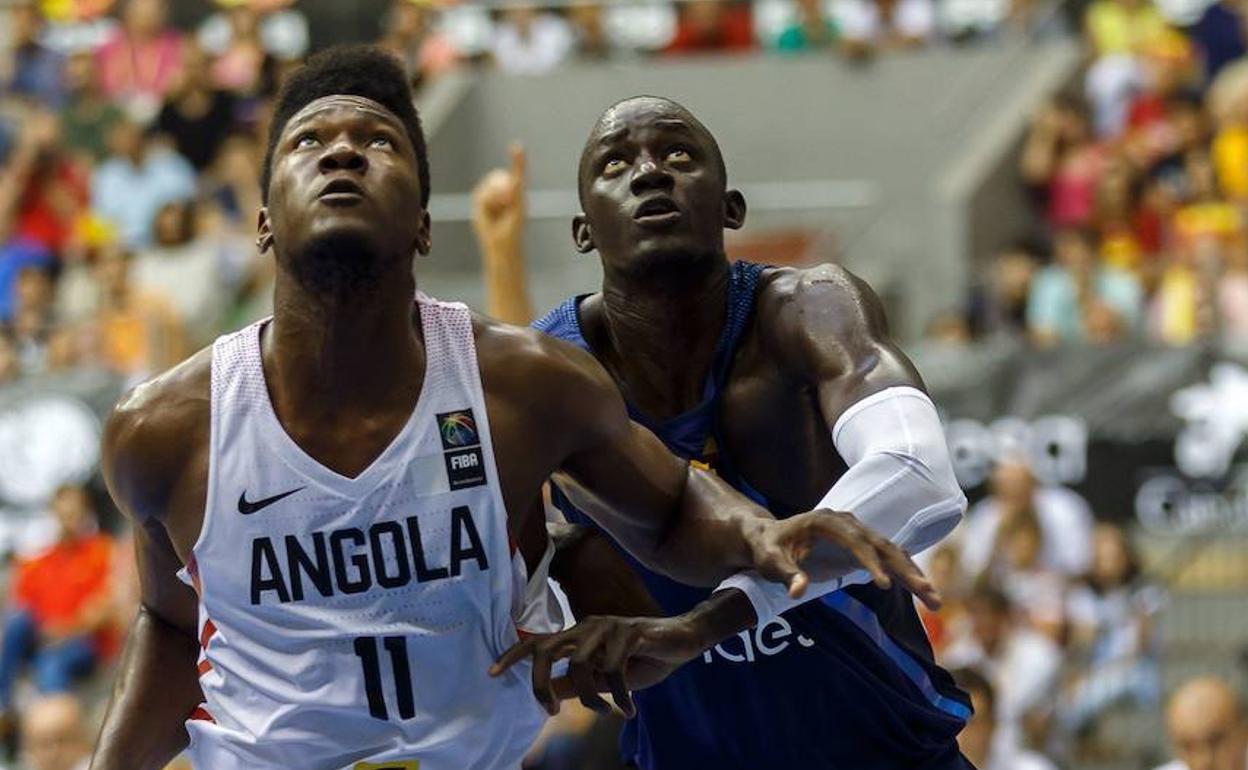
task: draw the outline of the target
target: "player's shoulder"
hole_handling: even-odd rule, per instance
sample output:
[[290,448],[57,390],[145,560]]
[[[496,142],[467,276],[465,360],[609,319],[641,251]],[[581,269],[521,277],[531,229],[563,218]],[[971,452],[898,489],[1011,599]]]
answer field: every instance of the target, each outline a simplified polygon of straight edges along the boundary
[[879,301],[866,283],[845,267],[829,263],[822,263],[808,267],[780,267],[768,269],[761,277],[757,298],[759,313],[807,315],[806,311],[819,310],[861,311],[878,309]]
[[104,435],[102,459],[106,478],[124,498],[132,499],[133,495],[125,493],[132,483],[141,483],[156,487],[172,484],[185,464],[208,439],[211,408],[211,348],[205,348],[176,366],[138,385],[121,398],[107,418]]
[[826,263],[804,268],[784,267],[769,270],[763,274],[757,297],[757,327],[769,349],[804,368],[816,348],[826,350],[830,345],[855,347],[887,335],[887,324],[881,302],[866,282],[842,266]]
[[615,388],[609,376],[592,355],[576,345],[531,327],[511,325],[473,313],[473,324],[479,363],[487,389],[492,382],[536,402],[553,401],[556,405],[577,392],[597,393],[615,393]]

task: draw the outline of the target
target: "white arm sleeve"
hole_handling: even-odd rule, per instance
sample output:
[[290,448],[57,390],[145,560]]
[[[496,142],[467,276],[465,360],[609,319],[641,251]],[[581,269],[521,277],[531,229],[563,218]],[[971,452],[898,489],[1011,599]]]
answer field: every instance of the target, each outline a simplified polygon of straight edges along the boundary
[[[833,486],[815,508],[851,512],[865,525],[914,555],[938,542],[952,531],[966,511],[967,501],[956,480],[939,416],[929,397],[915,387],[892,387],[867,397],[852,405],[837,421],[833,430],[833,442],[849,469]],[[831,580],[812,581],[802,599],[791,599],[784,585],[772,582],[751,571],[735,574],[720,584],[719,589],[736,588],[744,592],[755,608],[760,625],[792,607],[848,585],[870,582],[869,573],[861,569]]]

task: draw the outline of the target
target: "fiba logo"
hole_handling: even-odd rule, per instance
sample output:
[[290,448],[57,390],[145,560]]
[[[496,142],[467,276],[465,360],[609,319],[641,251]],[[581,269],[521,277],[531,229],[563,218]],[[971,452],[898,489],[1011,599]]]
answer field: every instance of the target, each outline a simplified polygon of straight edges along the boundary
[[444,450],[453,449],[476,445],[480,443],[474,417],[471,408],[448,413],[438,414],[437,418],[440,436]]
[[1174,392],[1170,403],[1173,413],[1186,423],[1175,442],[1175,462],[1183,473],[1192,478],[1222,477],[1228,471],[1235,454],[1248,431],[1248,371],[1238,364],[1220,363],[1212,367],[1209,382],[1191,386]]

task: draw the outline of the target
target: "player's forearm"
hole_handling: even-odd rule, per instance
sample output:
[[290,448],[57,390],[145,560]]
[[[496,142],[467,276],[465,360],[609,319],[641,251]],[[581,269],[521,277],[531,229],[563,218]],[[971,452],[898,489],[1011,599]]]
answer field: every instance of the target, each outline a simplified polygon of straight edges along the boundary
[[505,322],[524,326],[531,322],[534,314],[528,290],[523,247],[520,238],[510,239],[497,239],[478,236],[482,252],[485,279],[487,314]]
[[143,609],[131,627],[118,677],[89,770],[161,770],[187,745],[188,737],[184,724],[188,716],[202,701],[202,692],[198,682],[195,663],[198,647],[194,639]]
[[653,544],[652,553],[637,555],[648,566],[682,583],[699,586],[712,586],[732,574],[755,567],[759,544],[766,527],[775,520],[767,510],[753,503],[734,490],[717,475],[690,465],[678,508],[667,528]]

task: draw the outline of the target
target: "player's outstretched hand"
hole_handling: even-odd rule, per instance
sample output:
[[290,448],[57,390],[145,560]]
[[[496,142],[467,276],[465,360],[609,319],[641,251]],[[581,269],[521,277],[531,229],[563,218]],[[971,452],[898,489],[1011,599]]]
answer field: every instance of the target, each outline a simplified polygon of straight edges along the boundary
[[777,521],[766,528],[760,538],[755,541],[755,569],[765,577],[788,586],[790,595],[797,599],[803,595],[811,579],[819,581],[842,577],[859,569],[866,569],[877,586],[888,589],[894,578],[932,610],[941,606],[939,592],[904,550],[865,526],[850,513],[820,509]]
[[[561,633],[529,635],[505,652],[489,670],[490,676],[499,676],[511,666],[527,658],[533,660],[532,685],[535,697],[548,713],[557,715],[562,698],[578,697],[586,707],[598,712],[610,712],[610,706],[598,693],[610,692],[617,707],[629,718],[636,714],[629,690],[642,689],[661,681],[679,666],[694,658],[715,641],[703,639],[695,623],[684,616],[665,618],[640,617],[588,616]],[[553,679],[552,670],[556,661],[569,658],[567,676]]]

